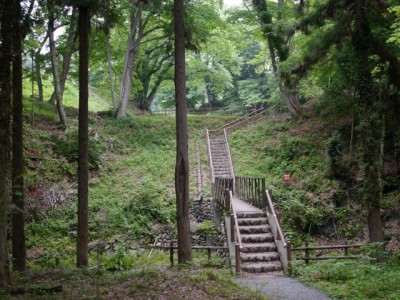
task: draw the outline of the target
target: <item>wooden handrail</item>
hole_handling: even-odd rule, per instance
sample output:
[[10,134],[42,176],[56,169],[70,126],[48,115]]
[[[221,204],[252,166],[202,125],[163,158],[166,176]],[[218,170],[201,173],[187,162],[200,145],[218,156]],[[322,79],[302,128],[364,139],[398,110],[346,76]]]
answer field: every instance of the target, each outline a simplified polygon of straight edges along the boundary
[[230,131],[231,128],[246,121],[253,119],[254,121],[255,117],[259,116],[263,114],[268,110],[266,109],[264,109],[260,111],[260,109],[254,114],[248,114],[246,119],[242,120],[241,121],[234,124],[230,125],[229,124],[225,126],[225,130],[226,129]]
[[288,243],[286,243],[284,235],[282,230],[274,208],[272,202],[271,190],[266,190],[267,202],[267,209],[270,214],[271,214],[276,223],[278,238],[280,240],[281,240],[284,246],[285,248],[287,244]]
[[[231,155],[230,148],[229,146],[227,134],[225,128],[224,130],[225,142],[228,155],[229,166],[230,168],[232,178],[235,178],[233,167]],[[234,189],[234,183],[233,181],[233,186],[232,186]]]
[[239,228],[237,216],[236,211],[232,203],[233,196],[232,191],[229,191],[229,194],[231,206],[231,214],[233,214],[235,223],[236,235],[236,241],[239,245],[240,250],[242,247],[241,237]]
[[296,251],[313,250],[320,250],[337,249],[356,248],[358,248],[366,245],[364,244],[355,244],[353,245],[340,245],[326,246],[322,246],[304,247],[300,247],[292,248],[292,251]]
[[242,120],[247,118],[263,110],[267,110],[262,107],[259,109],[257,109],[233,121],[223,125],[215,129],[210,130],[210,133],[214,133],[221,129],[229,127],[233,125],[241,122]]
[[215,178],[212,164],[212,160],[211,147],[210,142],[209,131],[206,127],[205,132],[206,130],[206,138],[208,154],[209,162],[209,166],[211,170],[211,180],[214,184],[215,180]]

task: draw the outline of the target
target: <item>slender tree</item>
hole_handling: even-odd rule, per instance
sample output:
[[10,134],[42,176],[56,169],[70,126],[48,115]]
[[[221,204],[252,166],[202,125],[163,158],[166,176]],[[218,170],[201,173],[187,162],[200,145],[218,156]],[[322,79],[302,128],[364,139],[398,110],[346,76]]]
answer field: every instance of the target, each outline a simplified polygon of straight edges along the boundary
[[[283,38],[282,35],[277,35],[273,28],[274,25],[272,16],[270,11],[268,8],[266,0],[251,0],[254,9],[266,40],[270,55],[273,71],[277,79],[278,85],[282,100],[287,106],[290,112],[294,116],[298,116],[301,110],[298,98],[296,84],[291,82],[290,80],[283,81],[278,75],[278,63],[286,60],[289,54],[288,47]],[[278,0],[278,20],[283,18],[282,10],[283,0]]]
[[78,228],[77,251],[77,267],[88,267],[88,180],[88,103],[89,91],[88,93],[89,75],[88,70],[89,38],[90,20],[89,7],[85,5],[79,5],[79,24],[78,28],[79,32],[79,124],[78,143],[79,147],[78,154]]
[[60,123],[67,126],[67,118],[62,101],[62,97],[61,86],[60,78],[58,70],[58,64],[56,54],[56,49],[55,44],[54,33],[55,11],[54,0],[48,0],[47,4],[49,12],[48,29],[49,42],[51,59],[52,68],[54,85],[55,94],[58,113],[59,115]]
[[185,32],[184,23],[185,17],[184,0],[174,0],[174,21],[175,43],[175,90],[176,112],[176,122],[177,146],[175,176],[176,206],[177,212],[178,248],[178,260],[180,264],[185,263],[192,260],[190,240],[191,241],[190,233],[189,212],[189,173],[188,150],[187,115],[186,90],[185,59]]
[[6,0],[0,0],[0,36],[1,40],[0,51],[1,62],[0,67],[0,151],[0,289],[10,282],[10,277],[7,244],[7,218],[9,206],[9,195],[8,186],[10,159],[9,154],[10,142],[10,117],[11,95],[11,72],[12,50],[12,11],[9,7],[9,2]]
[[22,18],[21,9],[21,5],[19,0],[13,0],[13,11],[14,15],[13,30],[13,60],[12,67],[13,117],[12,127],[13,131],[12,140],[12,201],[13,205],[12,216],[12,246],[13,268],[19,271],[24,271],[26,268],[26,258],[24,224],[24,167],[23,144],[23,112],[22,89],[22,43],[21,22]]

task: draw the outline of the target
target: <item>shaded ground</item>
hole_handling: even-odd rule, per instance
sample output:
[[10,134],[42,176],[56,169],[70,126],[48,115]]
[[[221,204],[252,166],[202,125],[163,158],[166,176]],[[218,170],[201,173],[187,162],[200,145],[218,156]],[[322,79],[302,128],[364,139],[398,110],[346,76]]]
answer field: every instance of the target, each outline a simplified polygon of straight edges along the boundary
[[[0,299],[121,299],[144,299],[171,300],[184,299],[197,300],[220,299],[266,299],[261,294],[236,283],[228,270],[224,269],[201,268],[181,269],[162,267],[164,268],[145,268],[122,272],[109,272],[103,271],[99,273],[95,270],[78,270],[74,269],[64,270],[50,270],[30,273],[14,279],[14,283],[10,290],[0,290]],[[61,286],[62,291],[45,293],[53,288]]]
[[268,297],[269,300],[326,300],[331,299],[323,293],[313,288],[306,286],[295,280],[291,278],[286,277],[282,275],[258,275],[254,276],[250,276],[238,278],[235,281],[260,292],[264,295]]

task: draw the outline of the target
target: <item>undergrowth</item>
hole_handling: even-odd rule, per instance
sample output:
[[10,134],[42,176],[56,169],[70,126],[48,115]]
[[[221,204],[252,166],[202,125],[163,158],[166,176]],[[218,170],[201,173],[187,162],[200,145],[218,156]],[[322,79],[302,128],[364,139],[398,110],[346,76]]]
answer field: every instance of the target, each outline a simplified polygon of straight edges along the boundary
[[324,291],[330,296],[335,299],[363,300],[366,299],[386,299],[391,300],[400,299],[400,266],[400,262],[399,258],[393,257],[389,262],[382,264],[376,264],[365,261],[334,261],[314,262],[307,267],[302,263],[295,264],[294,269],[300,279],[306,283],[314,286]]

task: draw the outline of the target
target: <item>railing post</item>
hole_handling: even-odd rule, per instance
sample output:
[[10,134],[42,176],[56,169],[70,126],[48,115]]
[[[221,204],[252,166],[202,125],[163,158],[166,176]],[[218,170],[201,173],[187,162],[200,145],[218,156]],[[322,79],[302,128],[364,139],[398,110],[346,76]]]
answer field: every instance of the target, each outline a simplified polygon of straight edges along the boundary
[[225,211],[228,212],[230,211],[231,204],[230,193],[229,189],[226,189],[225,192]]
[[[347,256],[348,256],[348,249],[346,246],[344,249],[344,255]],[[345,240],[345,245],[347,245],[347,240]]]
[[309,250],[308,245],[309,247],[308,239],[306,239],[305,244],[305,249],[306,247],[305,252],[305,261],[308,266],[309,264]]
[[171,268],[173,267],[174,261],[174,252],[173,245],[173,241],[170,241],[170,260]]
[[292,257],[292,245],[290,241],[288,241],[287,244],[287,256],[288,270],[289,276],[292,272],[292,263],[291,265]]
[[235,218],[233,214],[231,214],[230,217],[230,228],[231,238],[231,242],[234,242],[235,240]]
[[212,261],[211,260],[211,249],[209,248],[207,248],[208,262]]
[[241,270],[240,252],[240,248],[238,243],[236,243],[235,246],[235,261],[236,267],[235,265],[236,273],[239,274],[240,274]]

